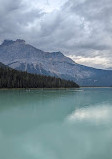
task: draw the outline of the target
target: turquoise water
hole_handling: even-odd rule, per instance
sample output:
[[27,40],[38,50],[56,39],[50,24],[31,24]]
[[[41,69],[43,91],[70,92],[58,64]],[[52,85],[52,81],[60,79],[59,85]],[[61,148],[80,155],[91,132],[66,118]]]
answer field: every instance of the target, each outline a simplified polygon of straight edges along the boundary
[[0,90],[0,159],[112,159],[112,88],[82,88],[74,90],[73,89],[61,90]]

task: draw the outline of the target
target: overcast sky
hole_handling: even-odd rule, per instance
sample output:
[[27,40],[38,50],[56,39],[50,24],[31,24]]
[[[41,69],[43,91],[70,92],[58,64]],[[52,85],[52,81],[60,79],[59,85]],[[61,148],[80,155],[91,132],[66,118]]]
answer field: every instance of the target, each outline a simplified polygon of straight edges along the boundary
[[107,68],[112,67],[112,0],[0,0],[0,43],[5,39],[10,39],[14,40],[20,38],[26,40],[26,42],[31,44],[42,50],[47,51],[61,51],[66,55],[70,57],[78,63],[99,68]]

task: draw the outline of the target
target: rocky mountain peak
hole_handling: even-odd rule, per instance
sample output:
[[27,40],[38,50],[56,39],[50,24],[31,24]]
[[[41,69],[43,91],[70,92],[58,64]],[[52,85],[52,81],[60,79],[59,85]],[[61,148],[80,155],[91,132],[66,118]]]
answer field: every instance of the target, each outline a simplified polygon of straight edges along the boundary
[[7,46],[13,44],[15,42],[13,40],[9,40],[7,39],[3,41],[2,45],[6,45]]
[[53,52],[51,53],[55,56],[64,56],[63,53],[62,54],[59,50],[58,52]]
[[14,42],[21,43],[25,43],[25,40],[19,39],[18,39]]
[[18,43],[22,44],[23,43],[24,45],[25,41],[26,40],[18,39],[15,41],[7,39],[3,41],[2,45],[8,46],[15,43]]

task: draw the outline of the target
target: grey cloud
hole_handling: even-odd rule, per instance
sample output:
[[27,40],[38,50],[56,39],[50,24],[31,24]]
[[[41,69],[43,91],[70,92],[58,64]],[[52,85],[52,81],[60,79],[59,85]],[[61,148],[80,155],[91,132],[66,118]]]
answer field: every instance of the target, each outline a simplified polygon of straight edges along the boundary
[[[1,40],[6,39],[4,38],[9,38],[14,39],[20,36],[24,39],[26,35],[24,34],[28,34],[27,29],[28,25],[33,24],[33,23],[37,17],[38,18],[41,17],[44,13],[37,9],[33,10],[35,9],[30,10],[32,9],[27,10],[27,8],[22,4],[22,0],[18,0],[17,2],[13,0],[9,0],[8,3],[5,1],[1,0],[0,2],[0,6],[3,6],[0,9],[0,28]],[[30,28],[29,29],[30,31]]]
[[[37,47],[46,51],[63,51],[67,55],[72,55],[84,57],[90,57],[101,56],[106,59],[109,58],[111,61],[112,55],[112,26],[112,0],[100,0],[102,1],[94,0],[69,0],[58,10],[54,10],[51,12],[46,12],[38,7],[38,5],[35,7],[31,7],[29,4],[37,2],[34,0],[30,1],[30,0],[0,0],[0,39],[1,41],[8,38],[12,39],[21,38],[32,44]],[[41,1],[38,2],[41,3]]]

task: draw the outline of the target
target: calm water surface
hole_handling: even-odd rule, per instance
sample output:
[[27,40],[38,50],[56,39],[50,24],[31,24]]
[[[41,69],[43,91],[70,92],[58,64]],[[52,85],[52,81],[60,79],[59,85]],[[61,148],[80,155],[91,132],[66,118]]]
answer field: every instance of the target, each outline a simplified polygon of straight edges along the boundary
[[82,88],[75,90],[71,89],[63,90],[0,90],[0,159],[112,159],[112,88]]

